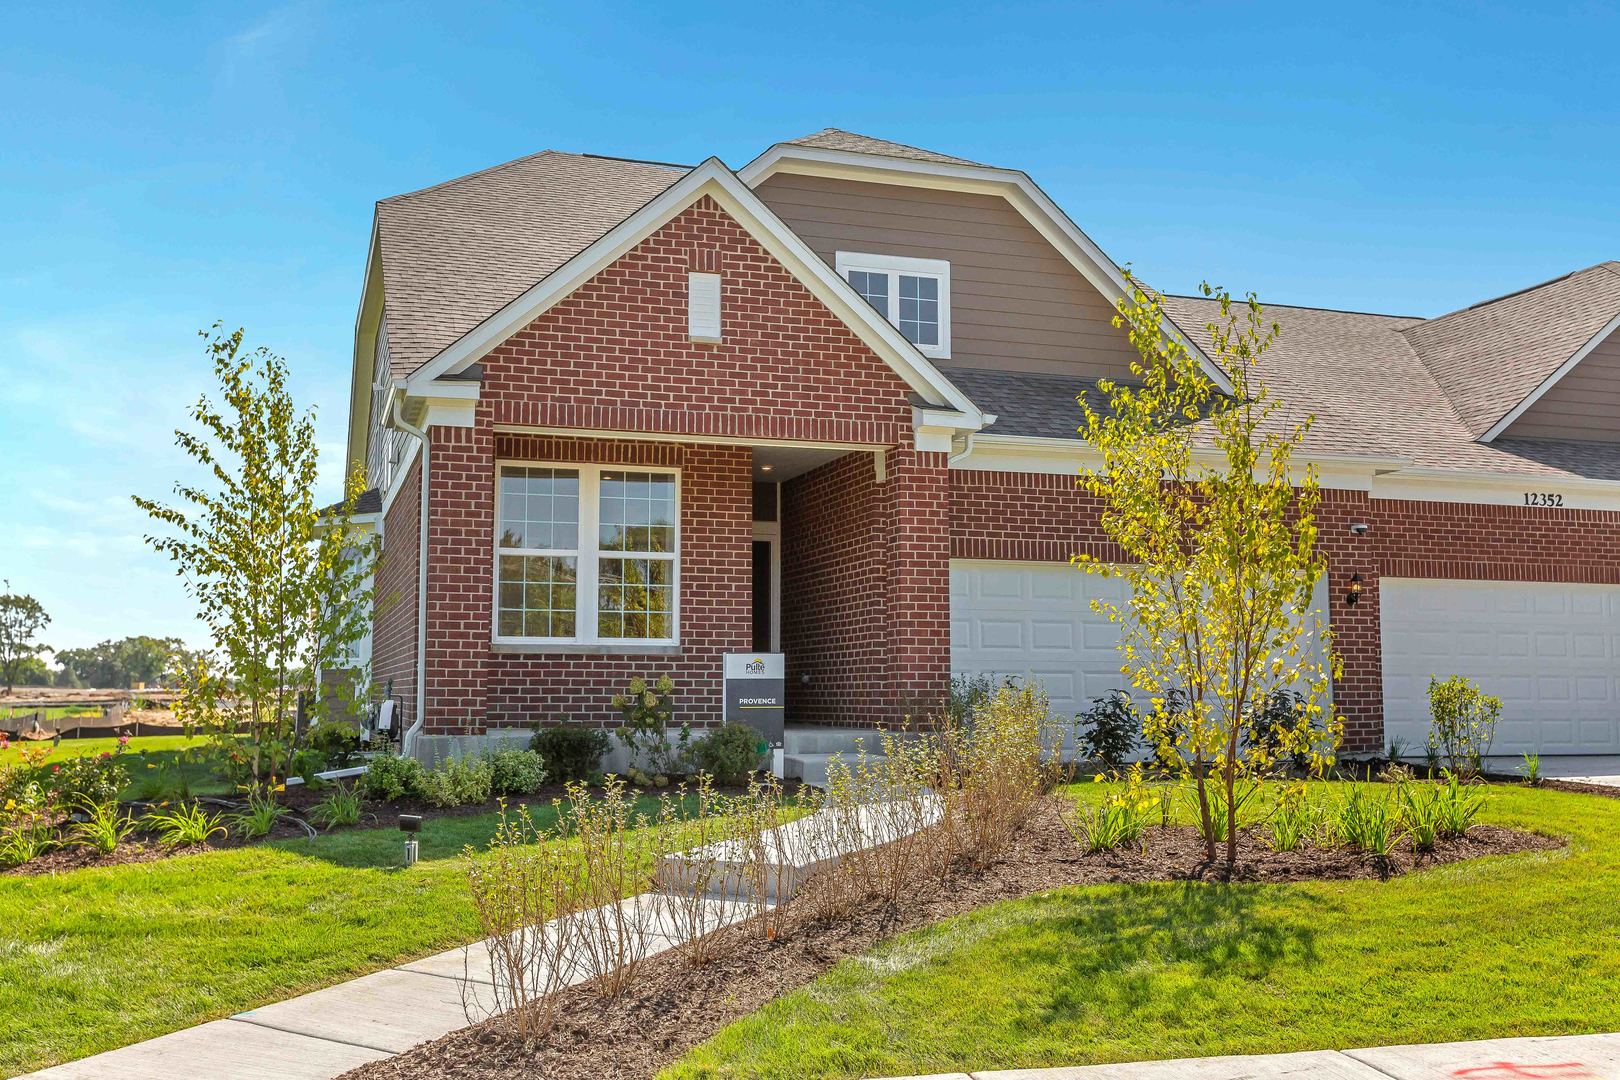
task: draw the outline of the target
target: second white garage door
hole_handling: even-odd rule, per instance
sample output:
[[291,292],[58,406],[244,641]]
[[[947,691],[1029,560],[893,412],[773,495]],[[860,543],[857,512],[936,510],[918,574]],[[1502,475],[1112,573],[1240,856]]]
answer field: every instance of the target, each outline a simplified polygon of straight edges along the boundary
[[1620,752],[1620,586],[1385,578],[1379,585],[1386,738],[1401,737],[1419,754],[1430,730],[1427,688],[1430,676],[1466,675],[1503,700],[1502,716],[1492,750],[1496,754],[1612,754]]

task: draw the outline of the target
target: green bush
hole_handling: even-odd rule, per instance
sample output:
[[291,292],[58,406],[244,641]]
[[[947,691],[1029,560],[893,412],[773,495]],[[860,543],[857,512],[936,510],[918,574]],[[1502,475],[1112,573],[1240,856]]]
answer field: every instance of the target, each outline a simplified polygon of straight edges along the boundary
[[1115,689],[1094,700],[1089,707],[1075,717],[1078,747],[1085,758],[1109,770],[1117,769],[1135,749],[1142,737],[1143,725],[1128,691]]
[[359,750],[360,740],[359,732],[354,725],[341,721],[330,719],[314,726],[309,732],[307,742],[308,747],[320,753],[329,768],[343,768],[348,766],[353,756]]
[[1470,777],[1479,772],[1483,758],[1488,755],[1502,708],[1501,698],[1485,693],[1465,677],[1458,675],[1442,680],[1431,677],[1428,692],[1431,709],[1431,728],[1428,738],[1428,746],[1431,756],[1443,756],[1450,771]]
[[541,788],[547,779],[546,765],[542,755],[532,750],[511,749],[494,752],[488,757],[492,775],[491,788],[494,794],[504,796],[533,794]]
[[491,796],[493,770],[487,758],[464,757],[447,759],[434,769],[421,772],[418,782],[422,799],[436,807],[445,807],[477,804],[487,801]]
[[602,759],[610,748],[609,736],[602,729],[566,724],[538,730],[531,739],[531,749],[541,756],[553,781],[562,783],[583,782],[600,771]]
[[85,804],[100,805],[115,802],[119,792],[129,780],[128,772],[120,759],[124,747],[121,743],[117,753],[104,751],[99,754],[73,757],[50,765],[42,771],[41,776],[57,794],[64,805],[75,806]]
[[710,774],[719,784],[739,784],[760,765],[764,740],[756,730],[744,724],[728,723],[703,735],[692,744],[689,754],[698,771]]
[[391,802],[401,798],[419,796],[422,792],[421,785],[424,772],[420,764],[413,758],[391,755],[381,755],[372,759],[365,773],[359,777],[358,786],[363,797],[373,802]]

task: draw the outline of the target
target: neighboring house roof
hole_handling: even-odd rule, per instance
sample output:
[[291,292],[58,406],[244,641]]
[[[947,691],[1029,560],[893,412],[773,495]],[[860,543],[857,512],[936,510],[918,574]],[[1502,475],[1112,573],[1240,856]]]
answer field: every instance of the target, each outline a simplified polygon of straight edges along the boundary
[[[1620,448],[1602,444],[1535,440],[1503,440],[1481,445],[1410,342],[1411,330],[1423,323],[1415,318],[1271,305],[1264,307],[1264,317],[1281,325],[1281,336],[1261,360],[1260,374],[1272,394],[1289,404],[1291,411],[1316,417],[1307,448],[1326,453],[1380,455],[1409,460],[1416,467],[1457,471],[1486,471],[1545,476],[1573,475],[1620,480]],[[1165,308],[1191,336],[1210,346],[1209,323],[1219,319],[1219,304],[1206,298],[1165,297]]]
[[384,199],[377,204],[377,227],[386,295],[385,314],[392,374],[403,379],[494,312],[533,286],[685,175],[687,167],[591,156],[549,150],[425,189]]
[[[379,488],[373,487],[365,490],[357,497],[353,511],[354,515],[362,515],[379,513],[382,508],[382,493]],[[322,517],[338,513],[343,509],[343,502],[337,502],[324,508],[320,513]]]
[[1481,436],[1550,377],[1620,313],[1620,262],[1606,262],[1509,295],[1407,327],[1404,333],[1419,358],[1435,378],[1474,437]]
[[977,165],[981,163],[890,141],[878,139],[834,128],[827,128],[815,133],[786,141],[790,144],[832,150],[837,150],[918,161],[966,165]]

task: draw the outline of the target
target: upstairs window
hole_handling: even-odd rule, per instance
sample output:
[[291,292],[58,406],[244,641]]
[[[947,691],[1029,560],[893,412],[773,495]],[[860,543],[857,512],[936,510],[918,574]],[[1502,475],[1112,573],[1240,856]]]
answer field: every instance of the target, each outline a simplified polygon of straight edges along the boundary
[[942,358],[950,357],[949,280],[949,263],[945,261],[847,252],[837,252],[836,269],[864,299],[926,356]]
[[593,466],[502,465],[499,471],[494,640],[507,643],[674,644],[677,640],[678,475],[670,471],[631,470]]

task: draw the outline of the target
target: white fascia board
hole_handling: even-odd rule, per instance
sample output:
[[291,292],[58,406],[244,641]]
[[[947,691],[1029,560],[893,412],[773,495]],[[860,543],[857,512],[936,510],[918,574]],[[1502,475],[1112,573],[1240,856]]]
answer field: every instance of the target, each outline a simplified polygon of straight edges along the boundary
[[1526,497],[1558,496],[1563,509],[1620,511],[1620,481],[1571,476],[1540,476],[1532,474],[1513,474],[1476,470],[1455,470],[1421,467],[1382,473],[1374,477],[1371,498],[1382,500],[1401,500],[1528,507],[1533,505]]
[[498,433],[555,436],[584,439],[632,442],[647,442],[750,447],[768,446],[849,451],[877,451],[890,448],[888,444],[763,438],[752,437],[699,435],[678,433],[635,431],[536,425],[496,424],[493,430]]
[[1529,394],[1477,440],[1482,443],[1490,443],[1505,432],[1515,421],[1612,334],[1620,330],[1620,313],[1609,322]]
[[[970,451],[952,460],[951,467],[966,470],[1061,475],[1073,475],[1082,465],[1097,470],[1104,465],[1103,457],[1087,443],[1077,439],[1000,435],[982,432],[975,436]],[[1380,469],[1398,468],[1406,463],[1405,459],[1382,456],[1347,454],[1299,454],[1294,459],[1296,466],[1316,465],[1320,487],[1368,491]],[[1194,450],[1193,461],[1201,466],[1219,466],[1225,458],[1214,450]]]
[[711,157],[551,274],[479,324],[408,378],[410,396],[430,396],[425,388],[443,375],[465,369],[619,258],[670,219],[703,196],[709,195],[892,367],[912,389],[977,418],[981,414],[978,408],[810,249],[718,159]]
[[477,402],[481,395],[481,382],[467,380],[453,380],[439,379],[419,388],[419,396],[438,401],[460,401]]
[[[996,195],[1006,198],[1037,231],[1077,269],[1106,299],[1120,300],[1129,294],[1129,286],[1120,269],[1025,172],[991,167],[915,161],[778,143],[739,171],[738,176],[752,189],[777,171]],[[1164,333],[1187,348],[1207,377],[1226,395],[1235,392],[1229,377],[1167,315],[1160,323]]]
[[375,362],[375,349],[361,348],[364,319],[373,283],[373,268],[379,257],[377,220],[375,210],[362,275],[362,287],[357,308],[354,333],[354,351],[351,367],[351,399],[349,405],[349,424],[346,443],[349,460],[346,464],[346,470],[358,462],[362,463],[367,459],[370,416],[371,388],[377,374],[372,369]]
[[379,519],[385,521],[395,499],[403,488],[406,477],[421,448],[421,441],[413,437],[407,441],[405,451],[395,468],[390,486],[382,495]]

